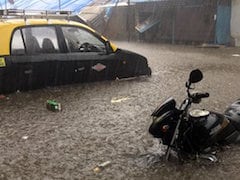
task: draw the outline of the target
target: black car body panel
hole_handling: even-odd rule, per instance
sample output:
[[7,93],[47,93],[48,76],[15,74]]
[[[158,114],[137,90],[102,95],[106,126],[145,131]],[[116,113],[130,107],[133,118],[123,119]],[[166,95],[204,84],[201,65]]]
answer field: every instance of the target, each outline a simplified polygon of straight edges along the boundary
[[48,86],[52,86],[84,82],[89,82],[119,79],[139,76],[144,75],[151,75],[151,70],[148,66],[146,58],[138,54],[123,50],[118,49],[115,53],[107,54],[103,54],[96,52],[86,53],[82,52],[76,53],[62,53],[42,54],[32,55],[10,56],[5,56],[6,68],[0,68],[0,93],[7,93],[19,90],[21,91],[42,88]]

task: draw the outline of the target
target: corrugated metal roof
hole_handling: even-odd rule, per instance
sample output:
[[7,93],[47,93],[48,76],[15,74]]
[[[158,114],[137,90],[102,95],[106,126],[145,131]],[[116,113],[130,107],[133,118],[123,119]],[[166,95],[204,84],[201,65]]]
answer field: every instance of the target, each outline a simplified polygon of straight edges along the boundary
[[[61,2],[60,6],[61,8],[61,10],[68,10],[73,11],[77,13],[83,8],[93,2],[93,0],[59,0],[16,0],[0,0],[0,9],[5,9],[7,5],[8,10],[9,9],[22,9],[41,10],[59,10],[59,2]],[[7,3],[7,4],[5,3],[6,1]]]

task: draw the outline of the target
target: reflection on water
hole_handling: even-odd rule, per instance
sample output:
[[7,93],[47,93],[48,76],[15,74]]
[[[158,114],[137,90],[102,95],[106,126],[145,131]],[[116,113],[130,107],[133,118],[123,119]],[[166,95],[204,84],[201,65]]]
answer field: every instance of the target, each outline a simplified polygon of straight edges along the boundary
[[[0,178],[5,179],[88,179],[177,179],[227,179],[238,179],[240,171],[239,166],[240,161],[239,146],[235,146],[221,150],[217,154],[219,161],[214,164],[203,161],[190,161],[180,165],[174,157],[170,162],[166,162],[163,155],[166,147],[164,147],[148,133],[148,128],[151,123],[150,115],[157,105],[172,95],[179,103],[185,96],[185,82],[191,69],[200,68],[204,74],[204,80],[196,86],[200,89],[210,93],[210,98],[204,100],[200,106],[210,110],[215,110],[222,113],[228,104],[239,98],[240,78],[239,70],[240,62],[237,57],[232,57],[233,52],[230,48],[209,50],[183,46],[169,46],[154,44],[143,44],[119,42],[120,46],[143,54],[148,57],[154,75],[150,78],[125,81],[109,81],[85,84],[80,84],[9,94],[7,99],[0,99]],[[55,113],[47,110],[45,102],[49,99],[53,99],[62,104],[62,111]],[[99,173],[95,174],[93,170],[97,165],[108,161],[112,163]],[[110,103],[116,97],[115,101],[120,103]],[[235,48],[234,53],[238,53]]]
[[144,154],[138,156],[135,160],[136,165],[142,168],[146,168],[151,167],[158,163],[164,163],[164,156],[166,149],[166,147],[160,144],[159,140],[157,139],[153,139],[153,146],[147,148],[147,152]]

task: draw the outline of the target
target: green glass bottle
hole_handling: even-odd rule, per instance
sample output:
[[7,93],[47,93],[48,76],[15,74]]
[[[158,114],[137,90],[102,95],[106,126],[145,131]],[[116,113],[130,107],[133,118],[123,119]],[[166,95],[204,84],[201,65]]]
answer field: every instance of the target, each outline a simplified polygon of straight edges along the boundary
[[46,106],[48,110],[56,112],[57,111],[61,111],[61,104],[57,102],[54,100],[47,100]]

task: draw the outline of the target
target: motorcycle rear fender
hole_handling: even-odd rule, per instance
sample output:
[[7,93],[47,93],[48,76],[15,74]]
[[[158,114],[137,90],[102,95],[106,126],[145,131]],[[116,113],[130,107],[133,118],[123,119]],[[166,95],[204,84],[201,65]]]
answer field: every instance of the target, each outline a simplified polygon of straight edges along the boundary
[[240,99],[236,101],[229,106],[226,110],[224,114],[225,114],[225,115],[230,121],[237,130],[240,131]]
[[217,139],[218,137],[218,142],[222,144],[238,143],[240,143],[240,134],[232,124],[233,123],[230,123],[218,134]]

